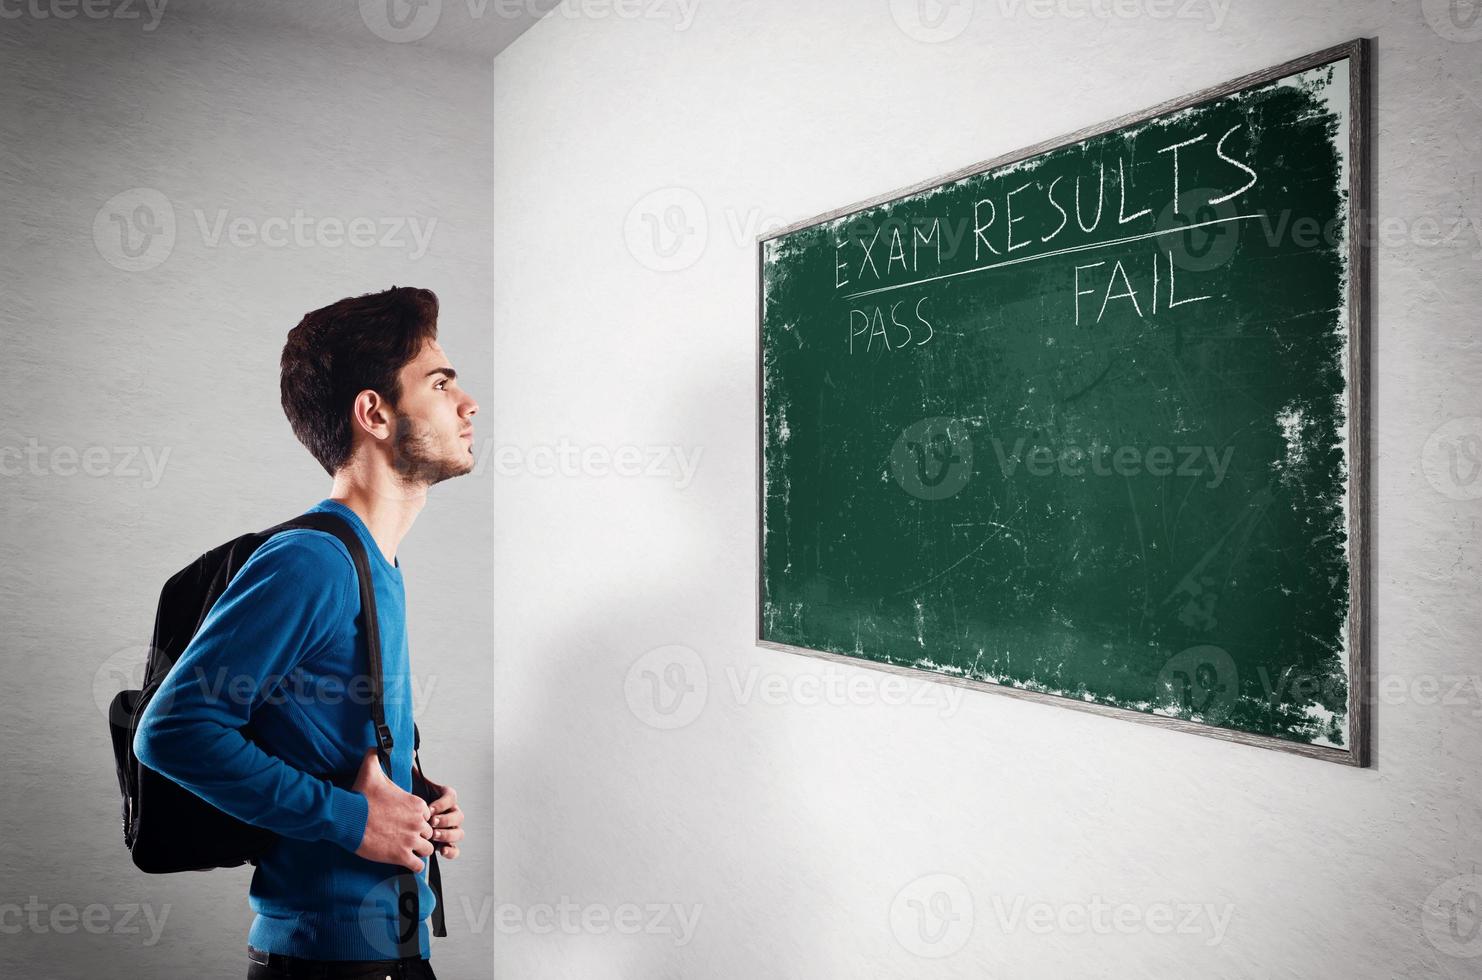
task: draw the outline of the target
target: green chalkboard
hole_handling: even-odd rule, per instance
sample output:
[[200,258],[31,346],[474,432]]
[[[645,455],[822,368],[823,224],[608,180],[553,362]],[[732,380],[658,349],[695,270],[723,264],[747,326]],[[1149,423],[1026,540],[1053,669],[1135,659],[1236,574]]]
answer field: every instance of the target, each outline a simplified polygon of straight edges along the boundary
[[1366,658],[1366,249],[1369,41],[1362,39],[772,233],[758,241],[759,531],[757,627],[759,644],[892,670],[1359,765],[1367,764],[1363,690]]

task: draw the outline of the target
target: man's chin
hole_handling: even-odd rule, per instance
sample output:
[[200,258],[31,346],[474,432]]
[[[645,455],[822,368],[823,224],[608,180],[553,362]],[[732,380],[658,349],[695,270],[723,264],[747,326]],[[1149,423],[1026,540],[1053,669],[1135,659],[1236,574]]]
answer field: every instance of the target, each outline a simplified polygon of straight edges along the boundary
[[474,469],[476,461],[471,451],[467,454],[459,456],[447,470],[442,478],[446,479],[471,473]]

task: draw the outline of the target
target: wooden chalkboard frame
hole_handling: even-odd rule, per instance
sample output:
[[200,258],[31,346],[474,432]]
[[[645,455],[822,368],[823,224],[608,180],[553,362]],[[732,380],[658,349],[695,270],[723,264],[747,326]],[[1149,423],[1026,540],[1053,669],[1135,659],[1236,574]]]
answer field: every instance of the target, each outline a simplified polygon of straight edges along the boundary
[[[925,681],[974,689],[1243,744],[1359,767],[1371,765],[1370,658],[1372,639],[1372,582],[1370,415],[1372,170],[1374,129],[1372,124],[1374,38],[1357,38],[1175,99],[809,218],[758,236],[756,299],[757,334],[756,385],[757,561],[755,582],[756,646],[882,671]],[[763,636],[764,442],[763,316],[765,244],[781,236],[996,168],[1343,59],[1349,59],[1349,229],[1347,317],[1348,395],[1350,598],[1348,613],[1349,669],[1348,718],[1350,727],[1348,748],[1313,745],[1072,698],[766,640]]]

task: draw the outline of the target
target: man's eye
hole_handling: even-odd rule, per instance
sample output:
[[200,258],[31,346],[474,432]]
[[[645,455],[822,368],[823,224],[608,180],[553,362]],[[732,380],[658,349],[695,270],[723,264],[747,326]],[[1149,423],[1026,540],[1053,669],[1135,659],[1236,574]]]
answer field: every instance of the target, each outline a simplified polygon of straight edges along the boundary
[[446,384],[446,379],[440,379],[435,385],[435,387],[440,387]]

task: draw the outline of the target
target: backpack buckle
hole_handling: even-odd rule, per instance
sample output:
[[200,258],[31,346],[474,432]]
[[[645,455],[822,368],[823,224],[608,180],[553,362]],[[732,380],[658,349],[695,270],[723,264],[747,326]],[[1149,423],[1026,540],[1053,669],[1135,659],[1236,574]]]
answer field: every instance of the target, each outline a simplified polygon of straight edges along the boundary
[[384,723],[376,724],[376,732],[378,743],[380,749],[387,752],[391,751],[394,743],[391,731],[388,725]]

